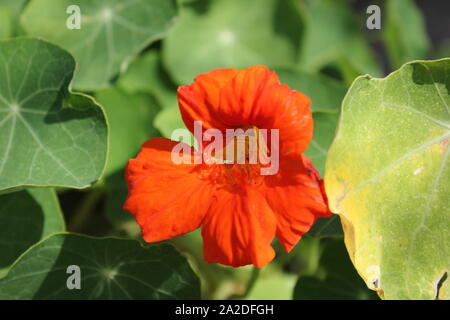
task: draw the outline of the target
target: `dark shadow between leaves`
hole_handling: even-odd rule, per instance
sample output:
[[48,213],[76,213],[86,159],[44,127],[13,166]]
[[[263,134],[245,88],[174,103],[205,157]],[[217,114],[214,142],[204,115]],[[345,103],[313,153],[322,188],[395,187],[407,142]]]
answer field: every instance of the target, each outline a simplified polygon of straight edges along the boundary
[[274,9],[273,21],[274,31],[281,36],[287,39],[291,44],[292,42],[294,48],[296,48],[296,56],[300,55],[299,54],[300,46],[301,39],[303,36],[304,25],[302,21],[295,5],[290,2],[286,1],[277,1],[275,11]]
[[209,10],[211,2],[209,1],[211,0],[206,0],[198,1],[192,0],[190,1],[185,1],[183,4],[183,6],[193,9],[198,15],[204,14]]
[[[38,202],[26,191],[21,191],[0,196],[1,205],[0,214],[0,250],[1,254],[0,259],[0,269],[8,267],[25,251],[31,246],[38,242],[42,238],[44,219],[44,213],[42,208]],[[21,235],[23,238],[17,240],[17,235]]]
[[76,119],[85,119],[93,117],[94,115],[98,118],[103,118],[100,108],[92,108],[93,104],[92,100],[85,96],[77,94],[68,94],[68,96],[64,94],[60,93],[55,100],[52,105],[48,112],[44,118],[44,122],[48,124],[61,123],[70,121]]

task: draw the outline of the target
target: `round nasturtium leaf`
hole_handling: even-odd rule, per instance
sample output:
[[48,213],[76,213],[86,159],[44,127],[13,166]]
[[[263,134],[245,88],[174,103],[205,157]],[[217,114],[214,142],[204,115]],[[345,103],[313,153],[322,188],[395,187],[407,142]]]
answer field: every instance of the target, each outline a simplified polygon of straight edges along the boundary
[[281,83],[286,84],[293,90],[297,90],[307,95],[312,101],[311,109],[313,112],[338,113],[342,99],[344,98],[346,91],[346,86],[330,77],[323,75],[297,70],[290,68],[283,68],[281,69],[275,69],[276,73],[279,77]]
[[89,97],[81,94],[70,94],[67,89],[72,77],[76,62],[69,53],[49,43],[35,39],[14,39],[0,41],[0,191],[27,186],[57,186],[79,188],[90,186],[99,179],[105,165],[107,150],[107,123],[101,107]]
[[187,84],[192,82],[195,76],[216,68],[243,68],[258,64],[262,64],[270,67],[294,65],[298,58],[302,29],[302,21],[294,2],[290,0],[215,0],[193,1],[181,1],[181,7],[179,20],[175,27],[169,32],[163,43],[163,62],[177,84]]
[[[200,299],[200,285],[199,280],[190,267],[186,259],[182,256],[171,246],[166,244],[144,247],[136,240],[130,240],[110,238],[98,239],[85,236],[66,233],[62,233],[51,236],[32,247],[19,258],[11,268],[6,277],[0,280],[0,299],[131,299]],[[77,284],[76,276],[80,276]]]
[[22,191],[0,195],[0,267],[0,278],[3,270],[7,269],[22,253],[37,242],[53,233],[61,232],[65,230],[65,225],[64,220],[55,191],[50,188],[33,188]]
[[450,125],[450,58],[433,61],[418,61],[409,63],[382,80],[365,76],[356,79],[343,102],[342,112],[337,134],[328,154],[326,166],[325,184],[331,210],[339,214],[344,228],[346,245],[354,265],[368,286],[387,299],[449,299],[448,293],[440,290],[447,287],[448,279],[446,275],[450,266],[450,163],[449,159]]
[[[29,3],[21,17],[21,23],[28,34],[41,37],[61,46],[74,55],[78,65],[73,85],[76,90],[94,90],[107,87],[139,52],[153,42],[161,38],[173,24],[176,13],[176,0],[34,0]],[[71,23],[76,22],[72,19],[73,11],[66,11],[71,6],[78,6],[81,14],[80,29],[72,29]],[[68,21],[71,28],[67,27]]]

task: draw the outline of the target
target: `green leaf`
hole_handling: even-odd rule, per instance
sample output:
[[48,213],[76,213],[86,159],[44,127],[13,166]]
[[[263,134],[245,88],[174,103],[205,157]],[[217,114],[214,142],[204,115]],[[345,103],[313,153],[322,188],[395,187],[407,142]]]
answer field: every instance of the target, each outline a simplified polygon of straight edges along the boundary
[[186,84],[192,82],[195,76],[216,68],[243,68],[258,64],[266,65],[270,67],[292,65],[297,61],[302,28],[302,22],[296,7],[291,0],[215,0],[213,1],[183,1],[180,13],[180,19],[175,27],[169,33],[163,43],[163,60],[167,69],[175,81],[180,84]]
[[300,66],[309,71],[316,71],[331,63],[337,63],[346,69],[351,68],[356,74],[369,73],[375,75],[381,74],[380,66],[362,34],[360,24],[354,17],[348,6],[343,1],[325,0],[315,0],[313,1],[307,1],[304,6],[305,24],[305,33],[304,40],[301,47]]
[[0,259],[0,269],[7,268],[26,250],[32,245],[53,233],[61,232],[65,230],[65,224],[54,189],[44,188],[36,188],[8,194],[0,196],[0,252],[2,253]]
[[0,38],[6,38],[17,35],[19,32],[18,28],[19,22],[19,16],[27,0],[2,0],[0,3]]
[[129,94],[115,87],[98,92],[95,97],[104,107],[105,112],[107,116],[110,132],[110,145],[107,165],[105,171],[105,176],[123,168],[129,159],[136,156],[141,146],[144,142],[157,134],[157,131],[152,127],[153,119],[159,109],[150,95],[144,94]]
[[429,42],[425,27],[424,21],[420,11],[412,0],[405,0],[401,1],[393,0],[388,0],[386,7],[386,22],[383,28],[383,38],[391,64],[394,68],[398,68],[404,63],[411,60],[427,58],[427,54],[429,50]]
[[168,75],[162,66],[160,50],[152,49],[131,63],[128,69],[120,78],[117,85],[131,93],[143,92],[147,92],[153,95],[162,108],[177,107],[178,103],[176,94],[177,88],[171,81]]
[[90,97],[79,94],[69,94],[67,88],[73,73],[75,62],[68,53],[48,43],[33,39],[13,39],[0,42],[0,190],[29,186],[57,186],[81,188],[91,185],[100,177],[106,160],[107,146],[107,125],[102,109]]
[[127,185],[125,179],[125,174],[124,170],[120,170],[111,175],[106,178],[106,205],[105,203],[106,216],[111,223],[116,226],[122,223],[133,220],[133,217],[131,213],[127,212],[122,208],[126,200],[127,195],[128,191]]
[[314,127],[313,137],[305,153],[311,160],[315,168],[317,168],[322,177],[324,174],[325,163],[328,150],[333,140],[338,121],[339,114],[330,114],[318,112],[313,113]]
[[6,8],[0,5],[0,38],[7,38],[11,36],[12,32],[12,17],[10,11]]
[[331,210],[339,214],[343,224],[347,248],[355,266],[369,287],[378,291],[379,295],[388,299],[434,299],[438,294],[437,285],[449,268],[450,244],[449,222],[450,218],[450,168],[449,164],[450,120],[450,59],[432,61],[418,61],[409,63],[382,80],[366,76],[356,79],[343,102],[342,112],[338,132],[327,158],[325,184]]
[[[189,266],[186,259],[179,254],[171,245],[159,245],[147,247],[142,247],[137,241],[116,239],[112,238],[99,239],[73,234],[58,234],[50,237],[31,248],[13,265],[6,277],[0,280],[0,299],[200,299],[200,285],[198,279]],[[79,266],[81,273],[81,289],[68,290],[67,285],[69,275],[66,269],[72,265]]]
[[297,300],[360,300],[377,299],[376,294],[368,289],[364,282],[360,278],[351,263],[342,240],[334,240],[330,239],[320,244],[323,251],[320,258],[319,269],[315,275],[304,275],[300,276],[295,287],[293,298]]
[[[163,37],[173,23],[176,12],[175,0],[33,0],[26,8],[21,18],[21,22],[24,28],[30,35],[42,37],[59,45],[71,52],[77,60],[78,66],[73,85],[75,89],[86,90],[94,90],[108,86],[113,79],[118,76],[121,71],[125,70],[128,64],[140,51],[153,42]],[[65,10],[71,5],[79,5],[81,12],[81,26],[79,30],[66,28],[66,22],[69,17]]]
[[163,136],[170,139],[173,131],[177,129],[185,128],[187,130],[181,117],[180,111],[178,107],[167,108],[162,110],[155,118],[154,122],[154,126],[161,132]]
[[276,268],[274,264],[268,264],[265,268],[261,269],[261,272],[253,288],[250,292],[246,299],[251,300],[287,300],[291,299],[291,293],[295,285],[296,279],[296,275],[283,272],[277,268]]
[[280,82],[289,85],[292,89],[297,90],[307,95],[311,99],[312,103],[311,108],[313,112],[319,112],[335,113],[339,112],[341,102],[346,92],[346,86],[339,82],[333,79],[323,75],[310,73],[291,69],[277,69],[276,72],[280,79]]
[[1,5],[3,7],[7,8],[16,16],[18,16],[22,10],[24,6],[28,0],[2,0]]
[[341,224],[338,215],[334,215],[329,218],[319,218],[313,225],[306,235],[309,236],[318,238],[339,237],[343,237],[343,232]]

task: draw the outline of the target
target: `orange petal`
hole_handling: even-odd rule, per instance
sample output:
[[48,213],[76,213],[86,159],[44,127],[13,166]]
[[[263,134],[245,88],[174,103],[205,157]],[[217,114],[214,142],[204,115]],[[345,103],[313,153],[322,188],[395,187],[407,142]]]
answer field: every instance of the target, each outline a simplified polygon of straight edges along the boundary
[[276,223],[275,217],[273,213],[262,196],[253,190],[248,189],[238,193],[230,192],[226,190],[218,190],[215,195],[211,206],[206,216],[202,226],[202,234],[204,242],[204,257],[207,262],[212,263],[218,263],[235,267],[252,264],[258,267],[264,266],[274,258],[275,253],[270,244],[275,235]]
[[[313,131],[313,124],[312,113],[310,109],[311,102],[307,96],[297,91],[291,90],[287,85],[277,85],[272,87],[264,92],[261,97],[258,108],[258,113],[253,121],[261,129],[279,129],[279,142],[280,158],[287,155],[295,155],[300,159],[300,154],[304,152],[312,139]],[[271,148],[270,143],[270,138],[268,138],[269,148]]]
[[129,160],[126,170],[126,178],[129,190],[124,209],[133,214],[141,228],[145,241],[150,242],[162,241],[194,230],[199,227],[210,204],[213,188],[206,182],[200,179],[195,171],[197,166],[190,164],[174,164],[171,159],[172,148],[178,143],[164,138],[154,138],[146,141],[136,159]]
[[[280,84],[277,75],[264,66],[253,66],[244,70],[220,69],[198,76],[192,85],[179,87],[178,96],[181,114],[187,127],[193,132],[194,122],[201,120],[203,124],[203,130],[214,128],[225,132],[226,129],[256,127],[260,129],[280,129],[280,149],[282,154],[295,153],[299,156],[306,148],[312,138],[313,125],[311,112],[309,107],[311,103],[308,97],[297,91],[291,90],[288,86]],[[270,132],[268,141],[270,149]]]
[[329,210],[326,196],[323,187],[323,183],[317,171],[312,165],[311,161],[307,157],[303,155],[303,161],[299,161],[295,159],[290,159],[283,162],[280,170],[280,174],[276,176],[268,176],[263,192],[264,196],[277,217],[277,224],[276,235],[287,252],[291,251],[300,239],[302,235],[309,230],[318,217],[330,217],[331,213]]
[[219,108],[221,92],[223,87],[235,76],[238,71],[234,69],[218,69],[197,76],[191,85],[180,86],[178,89],[178,101],[182,118],[187,128],[193,133],[194,131],[194,121],[202,121],[204,131],[210,128],[225,129],[222,122],[216,116],[217,108]]

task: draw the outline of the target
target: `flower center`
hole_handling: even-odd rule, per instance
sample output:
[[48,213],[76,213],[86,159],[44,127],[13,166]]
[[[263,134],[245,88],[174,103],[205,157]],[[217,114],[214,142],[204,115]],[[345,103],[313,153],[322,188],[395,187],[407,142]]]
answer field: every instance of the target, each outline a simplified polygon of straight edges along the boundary
[[227,135],[224,148],[215,152],[211,155],[212,164],[203,164],[201,172],[201,178],[206,179],[214,183],[234,187],[239,185],[254,184],[259,184],[263,179],[260,170],[262,166],[268,163],[268,158],[267,135],[265,135],[256,127],[245,127],[240,129],[234,130],[233,136]]

